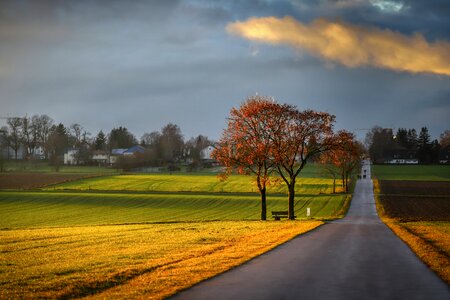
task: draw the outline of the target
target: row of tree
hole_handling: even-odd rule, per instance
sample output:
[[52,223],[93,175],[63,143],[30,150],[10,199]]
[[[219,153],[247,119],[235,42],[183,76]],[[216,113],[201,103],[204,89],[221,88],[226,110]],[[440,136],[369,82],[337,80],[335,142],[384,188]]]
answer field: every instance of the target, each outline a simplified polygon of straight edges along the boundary
[[371,159],[376,163],[383,163],[392,159],[417,159],[422,164],[439,163],[440,154],[444,151],[447,151],[450,144],[450,132],[448,130],[441,134],[439,140],[432,140],[427,127],[422,127],[419,133],[414,129],[399,128],[395,134],[392,129],[375,126],[367,133],[365,142]]
[[287,185],[288,193],[288,219],[294,219],[294,203],[296,179],[309,161],[320,160],[330,165],[330,171],[339,171],[348,190],[348,181],[352,172],[359,164],[363,151],[353,134],[345,131],[334,132],[333,127],[336,117],[325,112],[319,112],[311,110],[298,110],[295,106],[277,103],[274,99],[261,96],[249,97],[239,108],[233,108],[228,119],[228,124],[214,150],[213,157],[227,168],[223,176],[226,177],[236,170],[240,173],[247,174],[253,174],[261,197],[261,219],[266,221],[266,190],[276,174]]
[[202,150],[213,143],[207,137],[200,135],[185,141],[180,128],[176,125],[170,123],[163,127],[161,131],[154,131],[143,135],[140,141],[125,127],[114,128],[107,134],[101,131],[94,137],[79,124],[75,123],[67,127],[62,123],[56,124],[53,119],[46,115],[34,115],[34,116],[21,118],[17,117],[7,118],[7,126],[0,128],[1,154],[5,151],[9,154],[9,149],[12,149],[14,159],[19,159],[19,152],[23,149],[23,158],[27,160],[40,156],[54,163],[60,161],[63,154],[69,149],[77,149],[76,160],[80,163],[87,163],[94,152],[110,153],[112,149],[121,148],[127,149],[140,143],[145,148],[145,152],[138,160],[134,160],[133,166],[140,165],[161,166],[182,160],[191,162],[198,165],[201,159],[200,154]]

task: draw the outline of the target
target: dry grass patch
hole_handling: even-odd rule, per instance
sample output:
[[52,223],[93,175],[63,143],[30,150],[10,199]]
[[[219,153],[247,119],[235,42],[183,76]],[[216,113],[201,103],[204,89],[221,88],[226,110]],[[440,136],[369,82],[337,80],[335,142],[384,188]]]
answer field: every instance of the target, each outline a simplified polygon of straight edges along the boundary
[[450,285],[450,222],[442,221],[402,222],[388,215],[380,200],[379,194],[381,193],[379,182],[374,179],[374,192],[378,213],[383,222],[399,237],[407,244],[418,257],[434,271],[445,281]]
[[450,223],[445,221],[444,224],[438,222],[431,222],[427,224],[423,224],[423,222],[415,222],[403,223],[397,222],[391,219],[384,219],[384,221],[388,227],[408,245],[418,257],[434,271],[445,281],[450,285],[450,242]]
[[272,222],[248,221],[222,221],[218,222],[205,222],[129,225],[94,226],[34,229],[2,230],[0,234],[1,257],[0,264],[0,299],[32,298],[77,298],[82,297],[105,298],[136,298],[161,299],[240,264],[322,224],[318,221]]

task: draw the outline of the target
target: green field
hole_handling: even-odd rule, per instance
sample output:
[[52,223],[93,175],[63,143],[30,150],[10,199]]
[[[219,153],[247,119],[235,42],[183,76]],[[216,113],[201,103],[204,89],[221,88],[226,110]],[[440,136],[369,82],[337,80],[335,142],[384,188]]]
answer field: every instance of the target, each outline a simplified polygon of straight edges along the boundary
[[[15,228],[88,225],[160,222],[208,221],[217,220],[258,220],[260,216],[260,201],[257,195],[197,194],[169,193],[142,194],[136,193],[125,193],[47,192],[0,192],[0,228]],[[306,218],[306,207],[311,207],[311,217],[318,218],[327,218],[336,217],[348,195],[330,195],[300,196],[296,198],[296,214],[299,219]],[[270,219],[270,210],[287,210],[287,200],[285,196],[268,196],[268,214]]]
[[[96,225],[107,224],[208,221],[229,220],[260,220],[260,198],[251,176],[233,175],[223,182],[214,174],[178,173],[180,174],[146,174],[114,175],[81,179],[49,186],[39,191],[8,191],[0,192],[0,228],[13,228]],[[297,218],[306,219],[306,207],[311,208],[311,217],[321,219],[341,217],[343,213],[342,208],[349,196],[344,194],[332,194],[332,179],[317,178],[298,178],[297,183],[295,208]],[[267,211],[268,219],[271,219],[270,212],[274,210],[287,210],[287,191],[283,181],[268,187]],[[317,174],[318,167],[313,166],[308,169],[310,174]]]
[[450,165],[372,165],[372,173],[377,179],[382,180],[411,180],[434,181],[450,181]]
[[[220,181],[216,175],[194,175],[186,174],[172,174],[122,175],[110,176],[84,179],[52,186],[47,188],[47,190],[70,190],[85,191],[89,190],[104,191],[128,191],[151,192],[190,192],[213,193],[257,193],[258,191],[252,177],[241,175],[234,175],[224,181]],[[297,181],[297,193],[312,195],[324,194],[328,194],[332,192],[332,180],[323,178],[299,178]],[[287,194],[286,184],[280,181],[279,184],[268,186],[268,194]]]

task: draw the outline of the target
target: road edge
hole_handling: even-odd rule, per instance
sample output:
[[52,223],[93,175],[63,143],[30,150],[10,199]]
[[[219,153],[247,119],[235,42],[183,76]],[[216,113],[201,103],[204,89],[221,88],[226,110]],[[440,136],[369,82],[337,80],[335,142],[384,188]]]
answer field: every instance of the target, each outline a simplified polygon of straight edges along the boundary
[[385,212],[379,197],[381,192],[378,179],[374,178],[373,180],[373,190],[378,216],[387,227],[408,246],[411,250],[422,262],[445,282],[450,286],[450,261],[447,256],[442,253],[432,245],[400,224],[399,222],[386,216]]

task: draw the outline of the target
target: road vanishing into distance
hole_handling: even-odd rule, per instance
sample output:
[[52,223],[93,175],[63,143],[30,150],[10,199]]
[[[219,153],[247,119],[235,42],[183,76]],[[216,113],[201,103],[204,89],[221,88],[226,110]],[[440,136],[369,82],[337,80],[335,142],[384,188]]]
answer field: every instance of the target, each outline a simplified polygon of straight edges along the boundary
[[370,176],[370,165],[363,165],[362,174],[368,174],[367,179],[358,180],[348,214],[344,219],[330,222],[313,231],[300,236],[238,267],[197,285],[174,296],[173,299],[208,299],[212,300],[227,299],[310,299],[318,300],[325,299],[411,299],[450,299],[450,287],[423,264],[407,246],[384,225],[377,215]]

